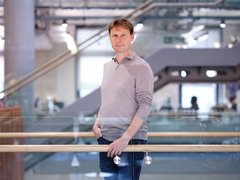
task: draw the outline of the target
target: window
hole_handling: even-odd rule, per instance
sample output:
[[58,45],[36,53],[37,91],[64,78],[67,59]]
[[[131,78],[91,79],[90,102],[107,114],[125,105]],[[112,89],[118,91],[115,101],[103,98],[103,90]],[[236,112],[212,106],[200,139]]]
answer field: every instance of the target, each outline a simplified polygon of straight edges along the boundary
[[187,108],[191,107],[191,97],[196,95],[199,108],[199,112],[203,112],[204,113],[209,112],[209,111],[212,107],[216,105],[216,84],[212,83],[205,83],[191,84],[186,83],[182,84],[182,106],[183,108]]
[[90,93],[99,87],[101,83],[103,75],[103,66],[105,62],[110,61],[112,57],[100,56],[101,57],[95,56],[84,56],[80,58],[79,65],[78,69],[79,69],[80,74],[78,78],[79,82],[78,83],[78,88],[80,97],[83,97]]
[[[78,59],[78,63],[77,72],[79,73],[77,76],[77,90],[79,94],[77,94],[81,97],[83,97],[87,95],[96,89],[100,87],[102,81],[103,69],[103,65],[108,61],[112,60],[113,54],[114,56],[114,52],[112,49],[108,36],[105,36],[98,41],[92,45],[90,46],[81,53]],[[100,31],[100,28],[79,28],[77,31],[77,44],[84,42],[84,41]]]

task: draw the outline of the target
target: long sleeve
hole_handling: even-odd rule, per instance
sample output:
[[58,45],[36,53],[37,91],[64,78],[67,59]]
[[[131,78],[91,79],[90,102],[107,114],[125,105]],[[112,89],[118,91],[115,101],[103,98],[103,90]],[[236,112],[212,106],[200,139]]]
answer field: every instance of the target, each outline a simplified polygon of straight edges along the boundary
[[144,120],[144,122],[147,118],[151,110],[152,101],[153,97],[153,91],[154,79],[152,71],[149,65],[146,62],[146,64],[141,70],[141,71],[136,78],[136,96],[138,107],[136,114],[136,116]]

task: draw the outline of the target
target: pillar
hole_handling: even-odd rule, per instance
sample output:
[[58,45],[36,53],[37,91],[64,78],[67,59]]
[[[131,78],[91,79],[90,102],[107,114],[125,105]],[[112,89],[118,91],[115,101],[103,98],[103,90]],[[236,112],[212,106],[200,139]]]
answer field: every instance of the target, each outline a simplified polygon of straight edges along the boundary
[[[5,63],[5,82],[6,86],[11,83],[32,71],[34,67],[35,61],[35,50],[34,46],[35,32],[34,4],[34,1],[30,0],[8,0],[4,2],[4,15],[5,37],[5,49],[4,53]],[[31,114],[33,111],[33,87],[32,83],[25,86],[8,97],[6,97],[7,104],[10,106],[16,105],[20,105],[24,114]]]

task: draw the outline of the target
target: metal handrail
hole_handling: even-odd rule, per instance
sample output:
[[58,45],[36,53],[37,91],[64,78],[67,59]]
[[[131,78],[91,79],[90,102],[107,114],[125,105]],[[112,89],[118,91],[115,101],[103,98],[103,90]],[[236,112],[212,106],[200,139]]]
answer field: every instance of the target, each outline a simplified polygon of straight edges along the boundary
[[[240,145],[128,145],[124,151],[125,152],[240,152]],[[109,149],[109,145],[0,145],[0,152],[105,152]]]
[[[0,139],[3,138],[93,138],[94,134],[91,132],[4,132],[6,133],[2,132],[0,134]],[[223,137],[240,137],[240,132],[148,132],[148,137],[153,138],[157,137],[168,138],[179,138],[186,137],[184,138],[195,137],[210,137],[214,138]]]

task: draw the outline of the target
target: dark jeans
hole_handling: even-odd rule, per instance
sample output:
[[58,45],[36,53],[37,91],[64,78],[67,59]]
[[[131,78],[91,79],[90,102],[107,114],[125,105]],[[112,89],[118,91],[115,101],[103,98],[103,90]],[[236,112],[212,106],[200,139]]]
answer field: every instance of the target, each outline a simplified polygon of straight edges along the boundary
[[[141,170],[144,156],[144,152],[124,152],[120,155],[121,159],[121,164],[117,165],[113,162],[113,158],[109,157],[107,157],[107,153],[105,152],[100,152],[99,156],[100,160],[100,166],[101,172],[104,177],[105,180],[139,180]],[[146,140],[134,139],[129,142],[129,144],[146,144]],[[98,144],[109,144],[113,141],[109,141],[101,137],[101,138],[98,139]]]

